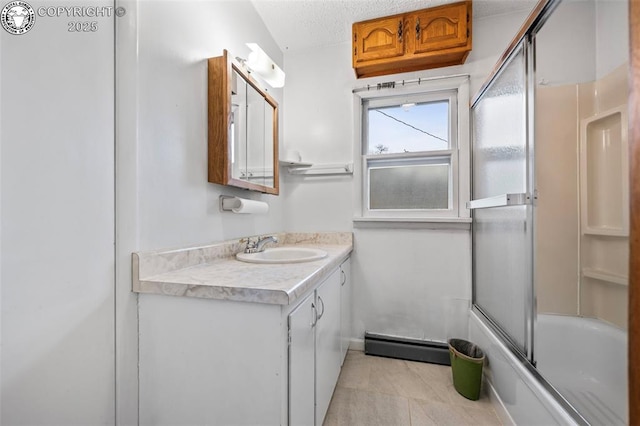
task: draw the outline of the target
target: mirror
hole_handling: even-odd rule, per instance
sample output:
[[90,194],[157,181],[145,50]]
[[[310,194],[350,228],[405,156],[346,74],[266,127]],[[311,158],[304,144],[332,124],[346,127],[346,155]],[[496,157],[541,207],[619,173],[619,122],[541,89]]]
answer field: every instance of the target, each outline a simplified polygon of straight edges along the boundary
[[209,182],[231,186],[277,195],[279,191],[277,152],[278,142],[277,124],[278,120],[278,106],[276,101],[266,93],[240,64],[228,55],[226,49],[222,56],[208,59],[209,71],[208,115],[209,125]]

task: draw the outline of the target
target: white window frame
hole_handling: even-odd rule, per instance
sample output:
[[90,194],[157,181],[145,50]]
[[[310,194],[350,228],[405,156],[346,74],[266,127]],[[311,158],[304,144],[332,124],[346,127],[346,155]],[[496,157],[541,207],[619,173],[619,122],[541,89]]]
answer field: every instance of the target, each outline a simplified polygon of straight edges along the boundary
[[[402,221],[469,222],[470,215],[466,205],[470,195],[469,124],[469,76],[458,76],[423,79],[417,84],[379,90],[372,90],[357,92],[354,97],[354,110],[356,114],[355,134],[357,139],[354,144],[356,148],[355,156],[361,158],[354,175],[359,179],[356,187],[361,193],[356,206],[355,221],[384,221],[393,220]],[[448,150],[428,151],[416,153],[385,154],[368,155],[366,135],[368,124],[365,104],[372,108],[409,102],[429,102],[439,100],[449,100],[450,145]],[[376,162],[424,159],[428,162],[430,158],[443,158],[450,158],[450,208],[421,210],[415,209],[385,209],[375,210],[369,209],[369,165]]]

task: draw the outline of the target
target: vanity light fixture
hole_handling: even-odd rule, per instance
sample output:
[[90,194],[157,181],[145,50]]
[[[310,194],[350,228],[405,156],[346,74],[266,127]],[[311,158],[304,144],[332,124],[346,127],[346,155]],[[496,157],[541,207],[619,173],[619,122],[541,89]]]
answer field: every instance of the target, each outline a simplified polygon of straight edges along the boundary
[[245,43],[252,51],[244,64],[253,72],[257,74],[267,83],[274,88],[280,88],[284,86],[285,82],[285,73],[256,43]]

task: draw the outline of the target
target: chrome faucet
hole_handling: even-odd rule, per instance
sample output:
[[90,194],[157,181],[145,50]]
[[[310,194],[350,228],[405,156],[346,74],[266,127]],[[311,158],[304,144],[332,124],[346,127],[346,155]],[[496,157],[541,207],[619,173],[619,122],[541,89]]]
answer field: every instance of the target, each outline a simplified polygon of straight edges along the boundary
[[268,236],[264,237],[258,237],[257,241],[253,241],[249,238],[246,240],[247,244],[244,253],[254,253],[261,252],[265,250],[265,245],[269,243],[278,243],[277,237],[273,236]]
[[259,237],[255,248],[256,252],[261,252],[265,250],[265,245],[269,243],[278,243],[278,241],[277,237],[273,236],[269,236],[265,237]]

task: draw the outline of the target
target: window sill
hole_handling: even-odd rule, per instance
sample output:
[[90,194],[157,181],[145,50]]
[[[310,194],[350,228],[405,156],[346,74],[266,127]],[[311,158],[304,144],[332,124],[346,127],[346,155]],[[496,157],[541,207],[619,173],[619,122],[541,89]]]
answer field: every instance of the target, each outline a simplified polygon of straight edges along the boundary
[[471,230],[472,218],[397,218],[375,217],[353,217],[354,228],[393,228],[416,229],[442,229],[465,230]]

